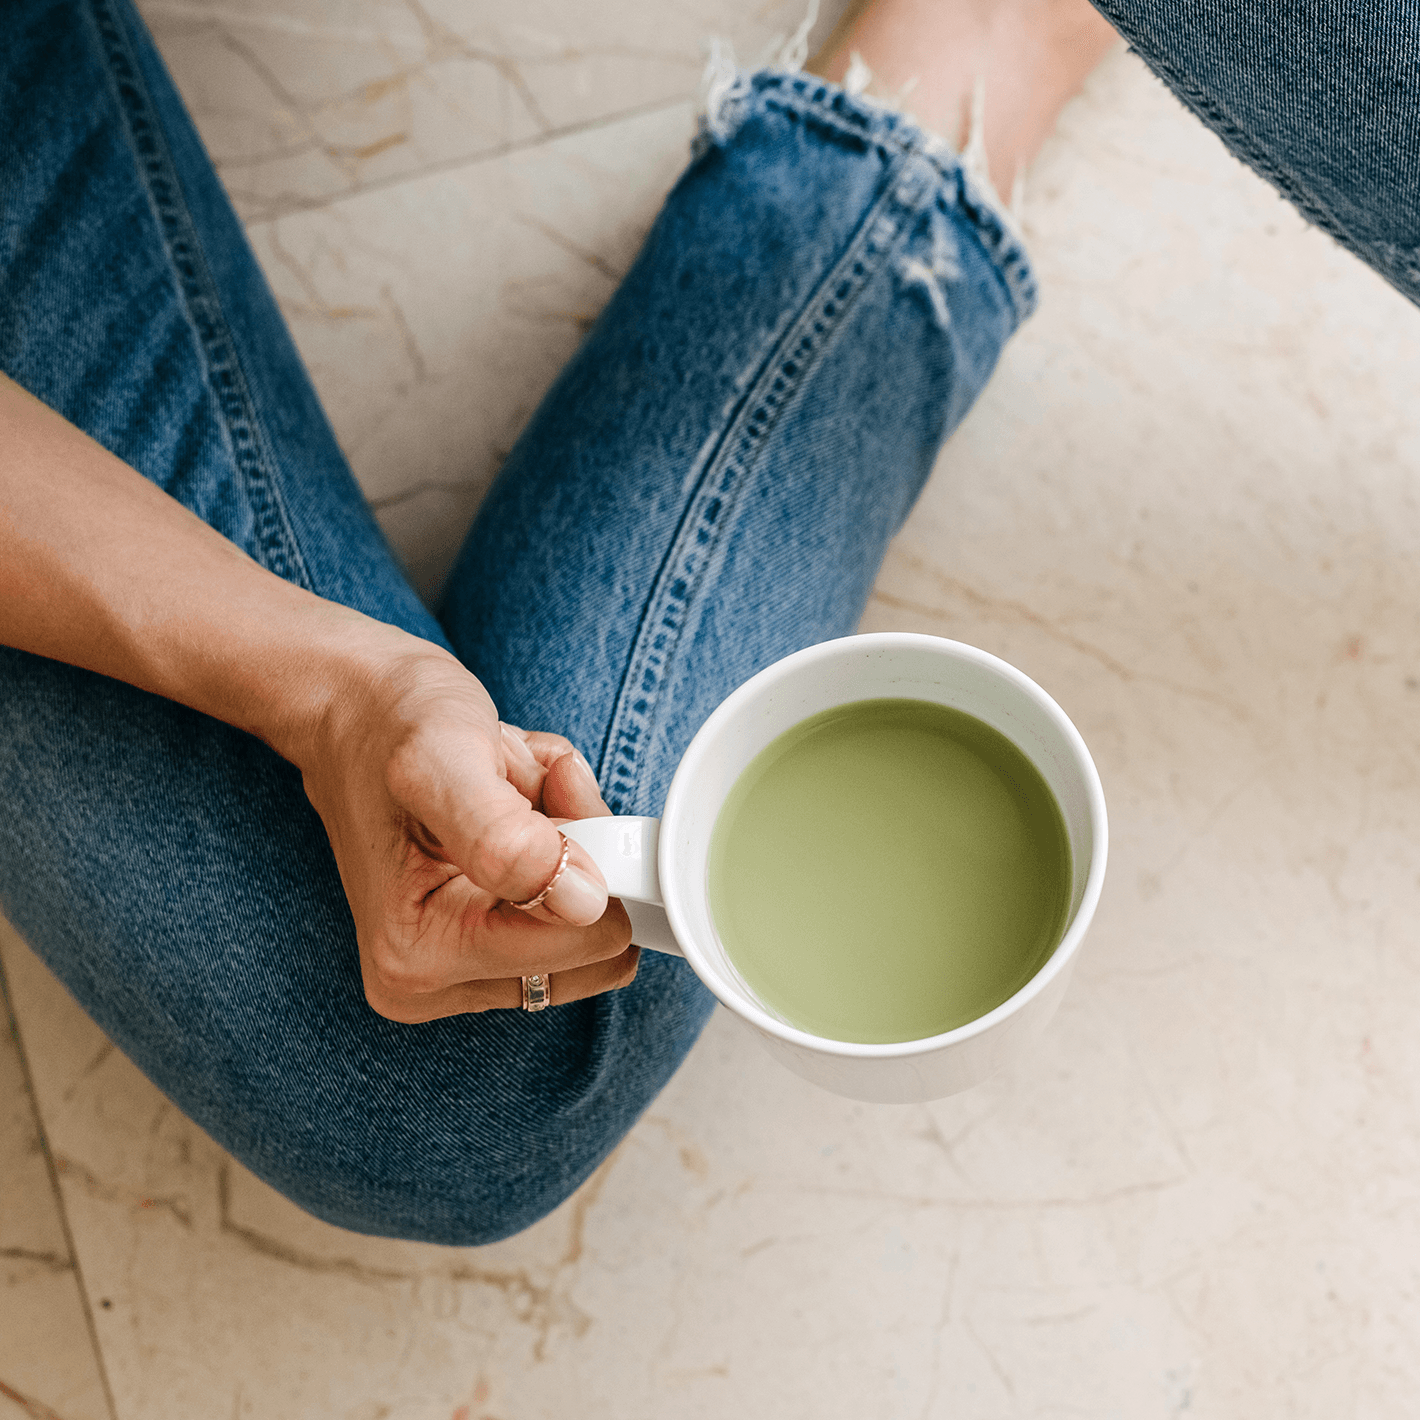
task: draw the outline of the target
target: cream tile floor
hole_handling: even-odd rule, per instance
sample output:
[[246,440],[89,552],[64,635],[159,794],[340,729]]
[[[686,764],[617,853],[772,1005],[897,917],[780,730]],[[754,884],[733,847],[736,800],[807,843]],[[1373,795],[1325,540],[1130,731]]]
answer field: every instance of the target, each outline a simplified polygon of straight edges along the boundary
[[[1046,289],[1042,312],[1016,340],[890,554],[864,625],[952,634],[1012,658],[1060,698],[1095,750],[1113,809],[1112,879],[1068,1002],[1030,1060],[970,1095],[922,1108],[859,1107],[799,1085],[718,1016],[674,1084],[599,1174],[554,1217],[506,1245],[465,1252],[363,1239],[314,1223],[257,1182],[179,1115],[108,1043],[11,932],[0,943],[23,1054],[0,1039],[0,1420],[337,1417],[341,1420],[719,1420],[724,1416],[932,1420],[1410,1418],[1420,1391],[1420,896],[1420,316],[1296,217],[1121,52],[1096,77],[1033,172],[1026,226]],[[750,59],[798,15],[749,0],[461,5],[453,0],[151,0],[145,9],[239,205],[360,478],[423,589],[435,588],[502,452],[618,277],[684,155],[702,35],[728,33]]]

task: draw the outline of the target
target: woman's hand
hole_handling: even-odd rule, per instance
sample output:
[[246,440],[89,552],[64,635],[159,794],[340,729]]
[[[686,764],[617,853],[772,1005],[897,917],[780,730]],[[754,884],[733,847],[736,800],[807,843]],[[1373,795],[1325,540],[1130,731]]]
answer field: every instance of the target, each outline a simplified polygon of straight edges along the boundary
[[540,907],[523,912],[510,904],[536,897],[557,870],[564,844],[554,825],[572,819],[610,814],[590,769],[570,743],[560,736],[502,726],[483,686],[458,662],[438,647],[382,626],[321,722],[292,756],[302,769],[307,793],[325,823],[356,925],[366,997],[375,1011],[397,1021],[412,1022],[521,1004],[521,976],[550,975],[553,1006],[618,988],[633,980],[638,962],[625,910],[608,897],[602,876],[584,849],[572,843],[568,865]]
[[583,849],[573,844],[567,869],[540,908],[524,913],[509,905],[535,897],[553,876],[563,851],[555,822],[608,813],[589,769],[564,738],[504,728],[480,683],[441,648],[279,579],[72,425],[0,374],[0,643],[106,674],[185,704],[259,736],[302,770],[308,795],[325,822],[355,921],[367,997],[378,1012],[407,1023],[521,1003],[521,976],[550,973],[554,1006],[624,985],[636,974],[628,920]]

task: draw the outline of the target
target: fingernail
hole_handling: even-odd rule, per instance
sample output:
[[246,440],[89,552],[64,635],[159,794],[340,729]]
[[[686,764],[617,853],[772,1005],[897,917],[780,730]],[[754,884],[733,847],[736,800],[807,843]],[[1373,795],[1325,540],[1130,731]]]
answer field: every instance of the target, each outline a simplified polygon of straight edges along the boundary
[[580,925],[586,925],[598,920],[605,910],[607,898],[606,890],[578,867],[569,865],[545,901],[545,905],[565,921]]
[[600,799],[601,795],[600,786],[589,763],[580,752],[574,750],[573,755],[579,774],[583,779],[585,788]]

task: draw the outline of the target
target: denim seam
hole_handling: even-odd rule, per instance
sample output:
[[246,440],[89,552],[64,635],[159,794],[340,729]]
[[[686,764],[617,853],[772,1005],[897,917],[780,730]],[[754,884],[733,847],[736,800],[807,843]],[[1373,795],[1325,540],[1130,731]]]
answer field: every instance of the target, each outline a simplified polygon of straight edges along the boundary
[[311,591],[313,584],[287,515],[248,385],[172,159],[125,25],[108,0],[89,0],[109,76],[128,130],[130,148],[153,211],[186,316],[206,362],[208,387],[218,407],[233,465],[241,478],[253,519],[255,540],[262,564],[270,571]]
[[699,587],[716,557],[743,487],[781,414],[818,364],[855,301],[937,194],[936,172],[921,161],[921,154],[905,150],[889,173],[882,192],[866,212],[844,254],[818,284],[798,314],[771,343],[729,422],[711,447],[641,615],[600,755],[598,774],[614,810],[625,812],[633,805],[663,688]]

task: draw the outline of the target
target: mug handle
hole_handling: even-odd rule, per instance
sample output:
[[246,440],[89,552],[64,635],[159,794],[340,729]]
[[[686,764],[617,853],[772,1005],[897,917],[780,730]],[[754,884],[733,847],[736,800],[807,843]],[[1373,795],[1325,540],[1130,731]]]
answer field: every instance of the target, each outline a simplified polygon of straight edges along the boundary
[[612,816],[587,819],[561,824],[561,831],[588,851],[602,873],[611,896],[621,899],[632,922],[634,945],[677,956],[684,956],[671,931],[660,889],[657,860],[660,821],[654,817]]

